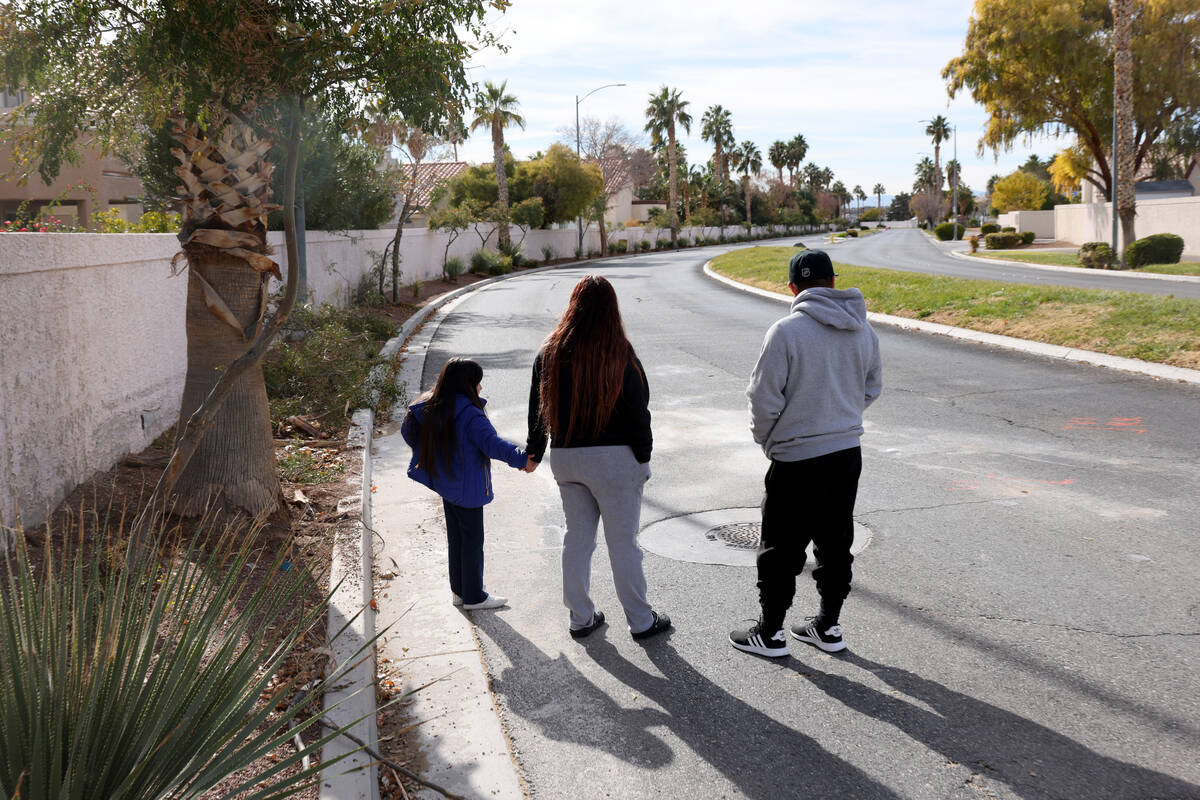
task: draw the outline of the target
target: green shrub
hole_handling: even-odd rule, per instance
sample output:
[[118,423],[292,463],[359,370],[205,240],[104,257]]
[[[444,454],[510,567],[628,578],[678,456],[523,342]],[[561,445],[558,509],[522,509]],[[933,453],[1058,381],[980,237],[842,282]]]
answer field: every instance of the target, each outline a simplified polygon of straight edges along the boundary
[[980,234],[984,236],[993,233],[999,232],[1000,226],[995,223],[985,223],[980,226]]
[[583,257],[583,252],[582,248],[577,247],[574,251],[574,258],[578,260]]
[[934,230],[935,236],[941,241],[947,241],[953,239],[961,239],[965,232],[965,227],[958,223],[947,221],[936,226]]
[[860,232],[856,229],[851,228],[846,231],[847,235],[852,238],[857,238]]
[[967,223],[967,227],[978,227],[980,224],[980,220],[976,218],[970,218]]
[[1178,263],[1181,258],[1184,246],[1184,241],[1179,235],[1165,233],[1151,235],[1137,240],[1126,247],[1125,254],[1126,267],[1136,268],[1149,264],[1167,264]]
[[678,247],[689,247],[691,244],[690,240],[686,237],[679,237],[678,242]]
[[465,270],[466,265],[459,257],[453,257],[448,259],[444,265],[443,271],[447,279],[452,282],[456,282],[458,278]]
[[1115,253],[1107,243],[1101,242],[1087,242],[1081,246],[1077,257],[1080,265],[1086,268],[1101,269],[1111,269],[1116,263]]
[[1036,236],[1035,232],[1031,231],[1025,231],[1020,233],[1021,242],[1026,245],[1031,244],[1035,240]]
[[1000,229],[1000,232],[1016,232],[1016,228],[1012,226],[1005,226]]
[[723,232],[718,235],[717,242],[721,244],[727,243],[728,239],[726,235]]
[[[233,525],[221,530],[208,523],[186,538],[161,526],[135,537],[116,520],[99,515],[79,520],[80,532],[97,545],[84,548],[67,532],[65,545],[55,546],[58,535],[48,536],[42,558],[32,558],[20,531],[14,547],[0,561],[0,753],[0,795],[31,800],[66,797],[142,799],[203,796],[280,797],[315,782],[327,762],[304,769],[300,765],[335,735],[321,731],[322,689],[305,684],[305,670],[295,673],[297,656],[327,605],[327,595],[315,603],[306,599],[320,577],[286,560],[286,550],[265,553],[259,529]],[[312,734],[300,750],[291,747],[293,725]],[[268,772],[256,774],[247,770],[269,752],[273,761]],[[327,677],[328,685],[346,682],[343,674]]]
[[619,254],[626,253],[628,249],[628,242],[624,240],[616,240],[610,244],[610,251]]
[[1020,236],[1013,232],[1000,232],[986,234],[985,241],[986,249],[993,250],[1015,248],[1020,242]]
[[638,246],[640,250],[645,251],[649,251],[651,247],[651,243],[646,239],[642,239]]
[[488,274],[490,270],[494,265],[499,257],[496,253],[482,249],[474,252],[470,258],[470,271],[477,274]]
[[542,249],[543,261],[547,262],[554,259],[554,252],[553,248],[549,245],[544,245]]
[[493,262],[488,269],[488,274],[493,276],[504,275],[510,273],[514,266],[513,260],[510,256],[504,255],[496,255]]
[[321,416],[328,431],[338,430],[348,422],[347,412],[371,406],[383,411],[399,400],[402,392],[395,382],[396,365],[377,356],[382,343],[396,334],[397,326],[389,320],[362,309],[345,311],[326,306],[318,310],[298,307],[288,320],[287,335],[276,340],[263,360],[263,371],[273,419],[277,421],[296,414]]

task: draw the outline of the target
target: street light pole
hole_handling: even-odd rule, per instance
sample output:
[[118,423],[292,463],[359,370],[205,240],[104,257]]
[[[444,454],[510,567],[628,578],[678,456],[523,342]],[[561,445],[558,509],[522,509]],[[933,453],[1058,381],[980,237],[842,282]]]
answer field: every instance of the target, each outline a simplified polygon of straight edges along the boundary
[[[626,83],[613,83],[597,87],[581,97],[576,94],[575,99],[576,132],[577,146],[577,158],[581,158],[581,135],[579,106],[582,101],[592,94],[606,88],[622,86],[626,86]],[[578,248],[581,253],[583,248],[583,235],[582,218],[577,216],[578,242]]]
[[952,184],[953,222],[953,240],[958,241],[957,229],[958,227],[957,216],[957,186],[959,174],[961,167],[957,161],[956,126],[953,126],[954,150],[954,157],[955,169]]

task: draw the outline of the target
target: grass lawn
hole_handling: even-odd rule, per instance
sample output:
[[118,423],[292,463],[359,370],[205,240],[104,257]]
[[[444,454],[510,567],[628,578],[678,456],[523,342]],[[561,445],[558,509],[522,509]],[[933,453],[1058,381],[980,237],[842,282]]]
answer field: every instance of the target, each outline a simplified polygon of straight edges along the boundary
[[[993,333],[1195,369],[1200,368],[1200,300],[1121,292],[1005,283],[854,266],[836,262],[839,288],[857,287],[863,292],[869,311],[924,320]],[[796,250],[789,247],[753,247],[725,253],[713,260],[712,269],[734,280],[786,295],[786,264]]]
[[[994,259],[1004,259],[1031,263],[1064,266],[1079,267],[1077,254],[1073,252],[1002,251],[981,252],[973,254],[978,257]],[[1180,275],[1200,275],[1200,262],[1182,262],[1173,264],[1154,264],[1141,267],[1136,271]]]

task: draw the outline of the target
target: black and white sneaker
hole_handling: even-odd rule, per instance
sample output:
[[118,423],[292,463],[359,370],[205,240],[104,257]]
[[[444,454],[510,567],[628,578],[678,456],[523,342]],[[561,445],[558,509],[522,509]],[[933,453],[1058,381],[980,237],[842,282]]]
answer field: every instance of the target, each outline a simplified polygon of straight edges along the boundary
[[813,646],[825,652],[840,652],[846,648],[842,635],[841,626],[836,624],[823,631],[818,629],[814,618],[810,618],[806,624],[792,626],[791,631],[793,637],[800,641]]
[[767,657],[780,657],[789,655],[784,629],[780,628],[774,632],[761,630],[761,621],[755,623],[748,629],[741,629],[732,631],[729,636],[730,642],[735,649]]

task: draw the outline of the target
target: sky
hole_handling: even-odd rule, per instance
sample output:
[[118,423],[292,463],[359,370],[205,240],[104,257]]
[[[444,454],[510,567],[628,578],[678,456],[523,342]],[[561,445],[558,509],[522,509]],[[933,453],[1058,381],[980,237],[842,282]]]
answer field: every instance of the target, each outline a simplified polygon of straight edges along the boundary
[[[965,182],[980,194],[992,174],[1009,174],[1032,153],[1048,158],[1068,143],[1044,137],[999,154],[975,152],[988,115],[964,92],[951,101],[940,71],[962,50],[972,6],[971,0],[891,0],[854,4],[812,0],[743,0],[743,4],[702,0],[610,0],[601,4],[571,0],[513,0],[507,12],[490,15],[490,25],[509,49],[479,51],[468,67],[472,81],[507,81],[507,90],[517,98],[527,128],[506,128],[505,138],[516,158],[523,159],[559,140],[561,128],[575,129],[575,100],[608,83],[626,83],[595,92],[580,102],[580,116],[620,120],[630,131],[641,134],[648,97],[665,84],[680,91],[694,120],[690,135],[679,132],[692,164],[711,158],[712,146],[699,138],[701,116],[710,105],[721,104],[731,112],[737,142],[752,139],[763,153],[764,170],[771,170],[766,151],[773,141],[803,134],[809,145],[807,160],[829,168],[851,189],[859,183],[867,193],[879,182],[891,193],[911,191],[916,163],[934,150],[923,121],[942,113],[957,129],[957,152]],[[476,164],[492,161],[490,135],[481,128],[459,150],[459,158]],[[954,141],[942,144],[942,163],[953,156]]]

